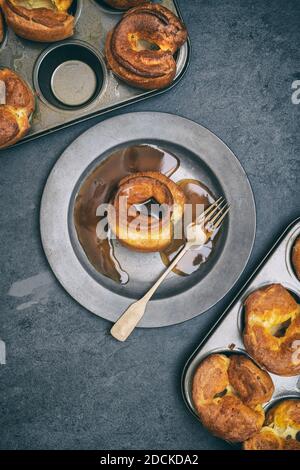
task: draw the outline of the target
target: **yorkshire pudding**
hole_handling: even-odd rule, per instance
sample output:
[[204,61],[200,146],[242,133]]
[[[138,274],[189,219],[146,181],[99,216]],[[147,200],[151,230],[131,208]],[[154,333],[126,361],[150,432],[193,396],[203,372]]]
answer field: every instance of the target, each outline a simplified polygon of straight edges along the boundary
[[294,244],[292,251],[292,263],[298,279],[300,280],[300,238],[299,236]]
[[[132,174],[122,179],[118,185],[118,189],[113,201],[113,207],[108,212],[108,219],[110,227],[122,244],[134,250],[145,252],[156,252],[162,250],[171,243],[173,234],[173,225],[180,221],[183,215],[185,200],[184,192],[171,179],[159,172],[149,172],[151,171]],[[160,214],[155,215],[148,211],[144,211],[136,205],[142,205],[148,202],[155,203],[160,205],[162,210]]]
[[148,0],[104,0],[105,2],[106,3],[114,8],[119,9],[124,9],[124,10],[141,5],[148,2],[146,1]]
[[178,49],[187,40],[187,32],[181,21],[168,9],[160,5],[148,3],[139,7],[133,8],[126,12],[121,20],[113,30],[109,32],[106,41],[105,52],[108,65],[116,75],[129,84],[144,89],[155,89],[167,87],[174,79],[176,72],[176,63],[173,56]]
[[273,407],[267,412],[264,426],[259,433],[252,437],[243,444],[245,450],[300,450],[300,400],[295,399],[281,400],[281,402]]
[[35,104],[35,99],[33,93],[30,88],[21,77],[11,70],[6,68],[4,69],[0,69],[0,82],[4,83],[5,91],[5,104],[0,105],[0,150],[14,144],[22,138],[28,131],[30,127],[30,117],[34,110]]
[[211,354],[201,362],[193,378],[192,393],[193,401],[202,423],[215,435],[223,439],[233,442],[242,442],[256,434],[261,428],[264,422],[264,413],[262,405],[271,398],[274,388],[272,381],[268,373],[262,370],[246,357],[239,354],[232,354],[228,357],[222,354]]
[[29,40],[40,42],[53,42],[65,39],[73,35],[74,29],[74,17],[67,12],[71,5],[73,0],[38,0],[35,2],[28,0],[3,0],[3,10],[7,23],[14,31],[19,36]]
[[250,355],[259,363],[275,374],[285,376],[290,376],[300,374],[300,354],[296,352],[299,348],[300,332],[300,307],[292,295],[280,284],[272,284],[255,291],[249,295],[245,302],[245,319],[244,342],[246,348]]

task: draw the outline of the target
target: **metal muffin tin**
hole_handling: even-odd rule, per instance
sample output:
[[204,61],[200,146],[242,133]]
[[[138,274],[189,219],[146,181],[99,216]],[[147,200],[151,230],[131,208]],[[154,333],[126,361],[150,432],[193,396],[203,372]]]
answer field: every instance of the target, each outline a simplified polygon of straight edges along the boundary
[[[190,45],[188,40],[178,52],[176,57],[177,65],[177,73],[172,85],[162,90],[145,91],[129,86],[114,76],[112,72],[107,69],[103,53],[106,36],[109,30],[113,28],[120,19],[123,12],[113,9],[100,0],[74,0],[72,8],[76,24],[75,33],[72,39],[50,45],[25,40],[15,35],[11,28],[5,28],[5,37],[0,47],[0,61],[1,67],[7,67],[16,71],[30,84],[37,94],[37,108],[32,119],[32,126],[30,132],[21,142],[28,141],[56,130],[127,105],[164,92],[176,85],[183,76],[187,68],[190,54]],[[163,0],[159,2],[181,17],[176,1],[170,0]],[[80,83],[73,82],[68,79],[64,83],[62,79],[64,71],[67,77],[78,76],[86,70],[85,80]],[[67,66],[74,68],[78,64],[78,72],[73,74],[67,70]],[[72,94],[72,90],[77,93],[76,100]],[[68,60],[69,64],[65,65]]]
[[[185,403],[193,415],[200,419],[194,406],[192,398],[192,381],[197,368],[204,358],[213,353],[223,353],[227,355],[236,353],[245,355],[254,360],[247,352],[244,346],[242,337],[244,309],[243,307],[244,301],[250,293],[268,284],[279,283],[286,287],[299,301],[300,297],[300,283],[295,274],[291,261],[291,251],[296,239],[300,234],[300,218],[298,218],[284,231],[275,244],[256,269],[230,305],[221,316],[215,325],[204,338],[187,362],[184,368],[182,378],[182,391]],[[267,410],[280,400],[287,398],[300,398],[300,376],[286,377],[280,376],[270,373],[275,389],[272,399],[263,407]]]

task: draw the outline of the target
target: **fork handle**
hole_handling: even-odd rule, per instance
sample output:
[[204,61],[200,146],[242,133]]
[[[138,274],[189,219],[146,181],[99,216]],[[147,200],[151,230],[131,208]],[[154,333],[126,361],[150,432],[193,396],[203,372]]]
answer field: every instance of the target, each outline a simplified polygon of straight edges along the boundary
[[143,316],[146,308],[147,302],[142,300],[134,303],[130,305],[128,309],[126,310],[112,327],[110,332],[113,337],[119,341],[124,342],[128,338],[139,322]]
[[187,242],[186,244],[174,259],[168,267],[160,277],[144,296],[139,300],[130,305],[128,309],[124,312],[114,325],[110,332],[113,337],[120,341],[125,341],[129,336],[138,324],[145,313],[146,307],[149,301],[163,281],[177,264],[178,262],[184,255],[189,249],[191,245]]
[[191,244],[187,242],[182,249],[173,260],[167,268],[155,283],[144,296],[142,299],[146,299],[145,300],[147,303],[152,297],[158,288],[165,279],[169,274],[176,266],[180,260],[190,248]]

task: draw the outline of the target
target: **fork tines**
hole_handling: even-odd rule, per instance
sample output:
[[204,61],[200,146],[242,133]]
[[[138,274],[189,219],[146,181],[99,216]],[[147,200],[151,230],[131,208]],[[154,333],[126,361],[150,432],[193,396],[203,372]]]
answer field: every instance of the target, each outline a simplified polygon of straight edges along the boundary
[[198,219],[198,223],[203,224],[204,228],[209,232],[214,232],[221,224],[225,217],[229,213],[230,207],[226,200],[222,197],[220,197],[203,212]]

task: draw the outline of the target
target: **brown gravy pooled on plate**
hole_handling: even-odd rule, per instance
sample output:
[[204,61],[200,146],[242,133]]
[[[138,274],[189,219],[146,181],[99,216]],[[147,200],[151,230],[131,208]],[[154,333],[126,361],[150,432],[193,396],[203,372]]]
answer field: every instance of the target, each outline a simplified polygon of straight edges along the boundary
[[[121,179],[133,173],[149,171],[158,171],[169,177],[179,168],[180,162],[178,158],[166,151],[153,145],[135,145],[115,152],[96,167],[83,183],[76,198],[74,210],[74,222],[79,241],[89,260],[97,271],[119,283],[126,284],[129,278],[127,273],[123,270],[114,254],[114,242],[109,235],[109,227],[107,227],[107,238],[101,239],[97,238],[96,228],[102,217],[96,214],[99,206],[112,200],[118,184]],[[202,204],[206,207],[215,200],[207,188],[200,182],[196,180],[183,180],[178,183],[184,192],[188,203],[197,204]],[[206,261],[213,248],[213,241],[196,250],[187,253],[180,262],[175,272],[182,275],[190,274],[196,270],[202,262]],[[184,243],[184,238],[178,240],[174,240],[171,244],[161,255],[163,261],[167,266]],[[192,218],[196,217],[194,209]]]
[[128,282],[128,274],[123,270],[114,255],[113,241],[108,237],[103,240],[98,239],[96,233],[96,227],[101,218],[95,214],[100,204],[108,203],[112,198],[119,182],[124,177],[136,172],[153,171],[158,171],[169,177],[179,168],[179,159],[173,155],[155,146],[145,145],[139,145],[117,151],[104,160],[86,179],[80,189],[75,202],[74,215],[74,220],[78,238],[89,260],[96,270],[108,277],[119,283],[124,284]]

